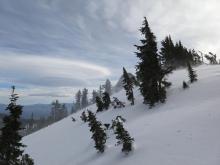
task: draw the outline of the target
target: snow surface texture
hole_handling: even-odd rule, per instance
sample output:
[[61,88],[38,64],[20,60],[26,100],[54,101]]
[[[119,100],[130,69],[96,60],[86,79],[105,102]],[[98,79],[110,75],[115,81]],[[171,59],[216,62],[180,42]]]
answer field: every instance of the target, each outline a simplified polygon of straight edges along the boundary
[[[187,74],[186,70],[179,70],[170,75],[169,80],[173,83],[172,87],[168,90],[168,96],[166,104],[158,104],[155,108],[151,109],[141,103],[143,100],[137,89],[135,89],[135,105],[131,107],[125,97],[124,90],[114,95],[127,103],[126,108],[118,109],[112,109],[97,114],[97,118],[104,123],[110,123],[116,116],[120,115],[127,119],[125,126],[128,130],[131,136],[135,139],[133,152],[126,156],[121,151],[121,146],[115,146],[116,141],[114,136],[111,132],[107,141],[107,148],[103,154],[97,154],[87,123],[83,123],[80,119],[81,111],[35,133],[24,138],[23,142],[27,145],[26,152],[29,153],[34,160],[36,165],[132,165],[136,164],[141,165],[219,165],[220,163],[220,105],[220,66],[201,66],[196,68],[199,81],[191,85],[189,89],[183,91],[182,85],[183,80],[188,80]],[[97,106],[93,105],[87,108],[95,112]],[[76,117],[77,122],[72,122],[71,117]]]

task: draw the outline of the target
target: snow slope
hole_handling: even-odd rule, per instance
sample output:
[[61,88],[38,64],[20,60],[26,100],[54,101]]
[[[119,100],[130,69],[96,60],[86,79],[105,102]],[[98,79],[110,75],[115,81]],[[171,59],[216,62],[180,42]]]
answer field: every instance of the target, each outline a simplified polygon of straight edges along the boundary
[[[94,145],[88,126],[81,121],[79,117],[81,112],[72,115],[77,119],[77,122],[73,123],[70,116],[61,121],[24,138],[23,141],[27,146],[26,151],[34,158],[36,165],[132,165],[136,164],[141,165],[220,165],[220,126],[220,66],[201,66],[196,69],[199,77],[199,81],[192,85],[186,90],[182,90],[182,80],[188,80],[186,70],[180,70],[176,71],[168,78],[173,84],[168,93],[168,98],[166,104],[158,104],[155,108],[151,109],[142,104],[142,97],[136,88],[135,93],[136,102],[135,106],[130,106],[128,102],[126,108],[120,109],[112,109],[97,114],[97,118],[104,123],[108,123],[119,114],[127,119],[125,126],[129,131],[131,135],[135,140],[134,147],[134,151],[127,156],[121,153],[121,146],[115,146],[115,139],[113,134],[109,131],[109,138],[107,142],[107,147],[104,154],[97,154],[93,146]],[[122,100],[126,101],[125,94],[121,91],[115,95]],[[88,109],[95,111],[96,109],[95,105],[91,105]]]

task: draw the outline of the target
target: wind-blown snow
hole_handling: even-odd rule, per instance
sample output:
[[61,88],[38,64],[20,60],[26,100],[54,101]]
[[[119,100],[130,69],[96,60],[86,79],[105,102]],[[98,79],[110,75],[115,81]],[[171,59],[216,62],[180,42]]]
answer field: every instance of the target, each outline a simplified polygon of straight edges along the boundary
[[[168,96],[166,104],[158,104],[155,108],[151,109],[142,104],[142,97],[135,88],[135,106],[130,106],[125,97],[124,91],[117,93],[116,96],[127,103],[126,107],[121,109],[112,109],[97,114],[97,118],[104,123],[108,123],[119,114],[127,119],[125,126],[129,131],[130,135],[135,138],[134,147],[134,151],[127,156],[121,153],[121,146],[115,146],[116,141],[113,134],[109,131],[109,138],[107,141],[107,147],[104,154],[97,154],[93,146],[94,144],[87,124],[82,122],[79,117],[82,111],[72,115],[78,120],[72,123],[71,116],[66,118],[61,121],[24,138],[23,142],[27,145],[26,152],[29,153],[34,160],[36,165],[132,165],[136,164],[141,165],[220,165],[220,131],[219,127],[220,123],[220,66],[202,66],[195,68],[197,70],[199,81],[191,85],[189,89],[185,90],[182,89],[182,80],[188,80],[186,70],[179,70],[174,72],[168,79],[174,84],[168,91]],[[87,108],[95,112],[97,106],[93,105]]]

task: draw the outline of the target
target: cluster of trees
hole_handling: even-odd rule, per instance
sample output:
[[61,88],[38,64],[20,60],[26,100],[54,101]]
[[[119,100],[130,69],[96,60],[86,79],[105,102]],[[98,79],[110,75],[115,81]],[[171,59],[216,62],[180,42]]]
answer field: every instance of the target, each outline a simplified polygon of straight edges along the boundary
[[202,58],[194,49],[188,49],[184,46],[183,45],[181,41],[174,43],[171,37],[172,36],[166,36],[164,40],[161,43],[161,47],[159,55],[160,55],[160,62],[164,64],[165,66],[169,66],[173,68],[174,69],[181,67],[185,67],[187,66],[187,62],[189,62],[194,65],[199,65],[203,63]]
[[108,79],[107,79],[104,85],[100,85],[99,88],[99,90],[94,90],[92,91],[92,95],[91,99],[89,99],[88,94],[89,94],[88,89],[84,88],[81,93],[81,90],[80,90],[76,93],[75,98],[75,106],[76,110],[77,110],[87,107],[88,105],[96,103],[97,99],[97,97],[98,97],[102,98],[107,92],[109,96],[112,94],[112,88],[111,81]]
[[50,116],[51,122],[56,122],[68,116],[68,111],[66,105],[64,104],[59,103],[59,101],[57,100],[53,102],[52,103],[51,114]]
[[140,86],[140,91],[144,98],[144,102],[145,104],[149,104],[150,107],[154,107],[155,103],[160,102],[164,103],[166,99],[166,88],[170,86],[170,82],[167,82],[166,77],[172,70],[171,68],[166,66],[164,61],[162,64],[161,57],[158,53],[156,38],[149,27],[147,19],[145,18],[143,23],[143,27],[140,28],[140,32],[141,32],[144,38],[139,41],[141,41],[141,45],[135,45],[138,51],[137,50],[136,54],[139,59],[140,60],[136,66],[136,70],[137,78],[139,82]]
[[[211,65],[213,65],[218,64],[217,59],[217,58],[216,54],[214,54],[210,52],[208,53],[210,54],[205,54],[205,58],[208,60]],[[219,62],[220,64],[220,61]]]
[[132,147],[134,139],[132,138],[131,137],[127,130],[124,128],[123,124],[126,120],[120,116],[117,116],[116,119],[112,120],[112,123],[110,128],[110,124],[104,124],[104,125],[99,121],[96,119],[96,115],[91,111],[88,110],[86,115],[86,111],[82,112],[81,116],[80,116],[83,122],[88,122],[88,124],[92,133],[92,137],[91,137],[94,141],[95,142],[95,146],[94,146],[98,152],[103,153],[105,150],[105,144],[107,139],[107,135],[106,130],[110,129],[109,128],[113,130],[117,140],[117,145],[122,145],[122,153],[123,151],[126,155],[127,154],[131,151],[133,147]]
[[75,107],[77,111],[78,110],[84,108],[89,105],[88,96],[88,89],[84,88],[81,93],[81,90],[78,91],[75,96],[75,101],[76,99],[75,103]]
[[12,92],[9,105],[7,106],[6,111],[8,111],[8,115],[6,115],[3,119],[3,127],[1,128],[0,143],[0,164],[3,165],[33,165],[34,163],[33,159],[30,158],[28,154],[23,154],[24,152],[23,148],[26,146],[21,143],[22,137],[19,132],[22,130],[20,118],[22,113],[22,106],[16,103],[19,97],[15,92],[15,88],[13,85],[12,90]]
[[[158,102],[164,103],[166,100],[166,91],[168,87],[170,87],[171,83],[167,81],[167,75],[172,73],[173,69],[180,67],[187,67],[190,80],[190,84],[197,80],[197,73],[193,70],[191,65],[198,65],[203,63],[202,59],[195,50],[188,49],[182,45],[181,41],[175,44],[173,42],[170,36],[167,36],[161,43],[161,48],[159,54],[158,52],[156,38],[149,26],[148,22],[146,18],[144,18],[143,25],[140,29],[141,34],[143,35],[143,39],[141,39],[141,45],[135,45],[138,51],[135,53],[140,60],[136,66],[136,70],[137,80],[139,81],[139,85],[140,91],[144,98],[144,103],[149,105],[150,108],[154,106]],[[183,85],[184,90],[188,85],[184,80]]]

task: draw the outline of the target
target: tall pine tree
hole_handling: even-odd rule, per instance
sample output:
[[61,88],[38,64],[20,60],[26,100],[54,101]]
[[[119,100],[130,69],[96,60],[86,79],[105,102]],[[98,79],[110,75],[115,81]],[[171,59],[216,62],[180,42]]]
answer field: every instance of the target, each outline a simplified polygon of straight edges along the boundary
[[103,108],[107,110],[108,109],[111,102],[111,100],[108,92],[104,92],[103,95],[103,99],[102,97],[103,103]]
[[137,46],[139,45],[135,45],[138,51],[139,52],[136,52],[137,57],[140,59],[137,66],[136,67],[136,71],[137,77],[140,83],[140,91],[144,98],[144,103],[149,105],[151,107],[155,105],[155,103],[160,102],[164,102],[166,98],[166,88],[168,83],[166,81],[165,76],[171,71],[165,69],[161,66],[161,62],[159,60],[160,58],[157,52],[157,47],[156,38],[153,33],[152,33],[147,20],[145,16],[143,23],[143,27],[140,28],[140,32],[143,34],[144,38],[140,40],[142,44],[143,45]]
[[75,101],[76,99],[75,104],[75,109],[77,110],[81,109],[81,102],[82,94],[80,90],[76,93],[75,97]]
[[12,92],[9,105],[7,106],[6,111],[8,111],[9,115],[6,115],[3,120],[4,125],[1,129],[0,144],[0,162],[5,162],[6,164],[4,165],[20,165],[20,159],[18,159],[22,156],[23,152],[23,149],[21,149],[25,146],[21,143],[22,136],[18,133],[21,129],[22,131],[20,119],[22,112],[22,106],[18,105],[16,103],[19,97],[18,96],[15,92],[15,88],[13,85],[12,90]]
[[88,89],[84,88],[82,94],[81,104],[82,108],[84,108],[88,106]]
[[112,93],[112,87],[111,82],[108,78],[105,83],[105,92],[107,92],[110,96]]

